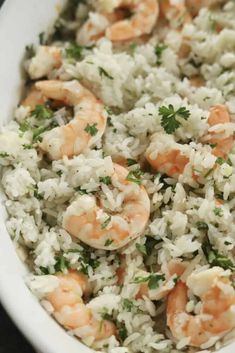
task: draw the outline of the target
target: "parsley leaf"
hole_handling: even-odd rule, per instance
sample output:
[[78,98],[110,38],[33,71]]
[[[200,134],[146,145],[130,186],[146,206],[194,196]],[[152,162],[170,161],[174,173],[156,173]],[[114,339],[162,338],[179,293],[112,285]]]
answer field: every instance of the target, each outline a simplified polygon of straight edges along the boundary
[[126,178],[126,180],[131,181],[129,182],[133,182],[139,185],[141,184],[141,179],[140,181],[141,175],[144,173],[139,169],[137,169],[133,171],[130,171]]
[[105,229],[107,227],[111,220],[111,216],[110,216],[102,223],[101,228],[101,229]]
[[160,282],[165,280],[165,278],[164,274],[151,273],[151,274],[145,277],[143,276],[136,277],[134,280],[134,283],[138,283],[136,284],[148,282],[148,286],[150,290],[158,289]]
[[83,47],[80,46],[74,43],[71,43],[65,50],[65,56],[67,59],[71,59],[77,61],[83,58],[82,53]]
[[25,48],[25,53],[26,59],[30,59],[35,56],[35,49],[33,45],[27,45]]
[[97,126],[97,123],[92,124],[94,125],[87,124],[86,128],[84,130],[92,136],[95,136],[97,134],[98,130],[96,126]]
[[222,217],[223,215],[223,210],[219,207],[215,207],[213,210],[214,214],[219,217]]
[[219,253],[217,250],[213,249],[211,245],[208,237],[207,236],[202,245],[202,249],[207,260],[211,267],[218,266],[226,270],[227,269],[235,270],[235,266],[231,259]]
[[142,245],[138,243],[136,245],[136,249],[141,253],[144,255],[147,255],[146,246],[144,245]]
[[175,130],[181,126],[180,120],[179,122],[175,117],[179,116],[185,120],[188,120],[190,113],[185,107],[182,107],[175,111],[173,105],[169,104],[167,108],[167,106],[163,106],[159,108],[159,113],[161,116],[161,124],[167,134],[171,134],[171,133],[175,132]]
[[164,44],[160,43],[156,45],[154,51],[157,58],[156,63],[157,65],[161,65],[162,61],[162,57],[163,51],[168,47]]
[[118,336],[121,341],[121,342],[126,341],[124,340],[128,337],[128,333],[124,322],[120,323],[118,322],[117,324]]
[[36,118],[40,120],[47,119],[51,119],[53,115],[53,111],[44,105],[36,105],[35,109],[32,111],[31,116]]
[[54,259],[56,259],[56,263],[54,267],[56,272],[63,272],[68,268],[69,264],[67,259],[62,255],[60,256],[58,256]]
[[127,161],[128,168],[129,167],[133,165],[137,164],[137,161],[133,159],[128,158]]
[[107,185],[110,185],[112,183],[111,178],[110,176],[104,176],[106,177],[101,177],[100,176],[99,181]]
[[198,230],[208,230],[209,228],[207,224],[207,223],[200,221],[199,220],[196,224]]
[[39,35],[39,44],[42,45],[46,45],[47,44],[46,35],[45,37],[45,32],[41,32]]
[[114,79],[108,72],[101,67],[98,67],[99,73],[101,77],[104,76],[109,79],[112,80]]
[[9,154],[6,152],[0,152],[0,157],[2,158],[9,157]]
[[122,303],[123,309],[124,309],[129,312],[131,312],[131,311],[134,306],[133,302],[130,300],[125,298]]
[[113,242],[113,240],[111,239],[107,239],[104,245],[106,246],[110,246]]

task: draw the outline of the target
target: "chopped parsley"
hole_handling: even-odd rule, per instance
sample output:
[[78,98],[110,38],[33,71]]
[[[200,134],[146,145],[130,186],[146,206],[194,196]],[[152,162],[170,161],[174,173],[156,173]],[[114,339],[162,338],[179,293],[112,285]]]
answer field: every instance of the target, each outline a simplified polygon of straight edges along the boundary
[[30,59],[35,56],[35,49],[33,45],[27,45],[25,48],[25,53],[26,59]]
[[168,47],[164,44],[160,43],[156,45],[154,51],[157,58],[156,63],[157,65],[161,65],[162,61],[162,57],[163,51]]
[[33,148],[33,145],[31,144],[24,144],[22,145],[24,150],[31,149]]
[[133,171],[130,171],[126,178],[126,180],[131,181],[129,182],[133,182],[139,185],[141,184],[141,177],[143,173],[140,169],[137,169]]
[[106,70],[101,67],[98,67],[99,73],[101,77],[104,76],[109,79],[112,80],[114,79]]
[[0,152],[0,157],[2,158],[9,157],[9,154],[6,152]]
[[134,306],[133,302],[131,300],[124,298],[126,299],[123,299],[122,305],[123,309],[124,309],[129,312],[131,312],[131,311]]
[[121,341],[121,342],[126,341],[124,340],[128,337],[128,333],[124,322],[120,323],[119,321],[117,324],[118,336]]
[[154,249],[155,245],[161,242],[161,239],[157,240],[151,236],[147,235],[149,236],[146,236],[146,240],[145,244],[147,256],[148,255],[149,257]]
[[108,228],[107,227],[111,220],[111,216],[110,216],[102,223],[101,228],[102,229]]
[[87,124],[86,128],[84,130],[92,136],[95,136],[97,134],[98,130],[96,126],[97,126],[97,123],[92,124],[94,125]]
[[112,115],[113,114],[112,110],[109,106],[105,105],[104,108],[108,115]]
[[110,246],[113,242],[113,240],[111,239],[107,239],[105,243],[105,246]]
[[83,47],[80,46],[75,43],[71,43],[65,50],[65,56],[67,59],[71,59],[77,61],[82,59],[82,53]]
[[219,217],[222,217],[223,215],[223,210],[219,207],[215,207],[213,210],[214,214]]
[[181,122],[176,119],[177,115],[185,120],[188,120],[190,113],[185,107],[182,107],[177,110],[174,109],[173,105],[169,104],[167,108],[167,106],[163,106],[159,108],[159,113],[161,116],[161,125],[164,129],[167,134],[171,134],[171,133],[175,132],[175,130],[181,126]]
[[221,157],[219,157],[216,159],[216,163],[220,165],[224,164],[225,163],[227,162]]
[[32,111],[31,116],[31,117],[35,117],[37,119],[42,120],[47,119],[51,119],[53,115],[53,111],[46,106],[44,105],[36,105],[35,109]]
[[159,287],[160,283],[160,282],[165,280],[165,278],[164,274],[151,273],[150,275],[143,277],[145,276],[141,276],[137,277],[134,279],[134,283],[143,283],[148,282],[148,288],[151,290],[157,289]]
[[81,195],[87,194],[87,191],[85,189],[81,189],[80,185],[79,187],[75,187],[75,191],[76,191]]
[[111,178],[110,176],[104,176],[106,177],[101,177],[100,176],[99,181],[107,185],[110,185],[112,183]]
[[56,259],[56,264],[54,266],[56,272],[66,272],[64,271],[68,268],[69,264],[68,260],[62,255],[60,256],[58,256],[54,259]]
[[235,268],[234,264],[231,259],[221,254],[211,246],[210,242],[208,237],[207,236],[202,245],[202,249],[207,260],[211,267],[218,266],[226,270],[227,269],[229,269],[234,270]]
[[80,265],[82,274],[83,272],[85,275],[89,275],[88,274],[89,267],[93,269],[97,269],[95,268],[99,267],[100,263],[95,257],[94,259],[94,254],[91,253],[89,248],[83,248],[82,250],[78,249],[72,249],[68,250],[68,253],[78,253],[79,255],[78,263],[79,261]]
[[41,32],[39,35],[39,44],[42,45],[46,45],[47,44],[46,35],[45,37],[45,32]]
[[127,161],[128,168],[129,167],[133,165],[137,164],[137,161],[133,159],[128,158]]
[[137,43],[134,42],[130,44],[129,47],[129,48],[132,53],[136,50],[137,46]]
[[141,253],[144,255],[148,255],[147,254],[146,246],[138,243],[136,245],[136,249]]
[[207,231],[209,228],[207,224],[208,223],[206,223],[202,221],[198,221],[196,224],[197,229],[199,230],[203,230]]

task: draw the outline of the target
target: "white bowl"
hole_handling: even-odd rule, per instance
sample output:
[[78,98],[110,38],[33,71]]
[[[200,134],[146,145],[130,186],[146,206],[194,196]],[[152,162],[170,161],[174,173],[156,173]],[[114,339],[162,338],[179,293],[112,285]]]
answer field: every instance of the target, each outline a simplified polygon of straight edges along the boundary
[[[0,205],[0,299],[5,308],[17,326],[36,349],[42,353],[91,353],[92,351],[77,340],[71,337],[48,315],[29,291],[24,282],[24,277],[26,273],[26,269],[17,256],[12,243],[6,229],[4,222],[6,215],[4,207]],[[7,0],[0,11],[0,122],[2,126],[13,117],[12,114],[20,98],[23,81],[21,74],[21,64],[26,45],[32,43],[37,43],[39,33],[43,31],[52,25],[58,13],[59,8],[64,4],[65,0]],[[220,353],[233,353],[235,350],[235,344],[232,345],[220,351]]]

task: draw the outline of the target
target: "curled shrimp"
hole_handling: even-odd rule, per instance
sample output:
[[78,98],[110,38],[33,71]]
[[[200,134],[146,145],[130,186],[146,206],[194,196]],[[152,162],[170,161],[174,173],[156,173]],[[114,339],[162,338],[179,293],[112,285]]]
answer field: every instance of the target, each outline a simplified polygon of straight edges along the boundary
[[63,227],[72,235],[78,238],[85,243],[97,249],[114,250],[124,246],[132,240],[142,234],[148,221],[150,213],[150,200],[144,187],[127,180],[128,170],[114,163],[114,172],[110,179],[114,187],[115,186],[122,192],[124,200],[122,210],[110,213],[104,213],[104,200],[98,199],[92,195],[83,195],[78,197],[66,210],[63,217]]
[[[167,301],[167,323],[174,337],[178,340],[185,338],[189,338],[189,345],[199,347],[205,344],[211,346],[220,338],[235,327],[235,317],[234,313],[235,303],[235,291],[229,279],[225,277],[223,269],[215,267],[196,274],[192,274],[187,278],[187,285],[180,280],[169,295]],[[188,298],[188,287],[192,290],[194,294],[200,298],[201,302],[201,306],[198,314],[194,315],[188,313],[186,309]]]
[[42,93],[42,92],[35,87],[35,84],[30,90],[26,97],[21,103],[21,105],[25,106],[30,108],[30,111],[34,110],[37,105],[44,105],[42,104],[46,103],[47,99]]
[[189,162],[189,158],[185,154],[183,150],[181,145],[175,142],[172,136],[164,135],[166,134],[157,133],[152,136],[150,144],[146,152],[146,158],[147,160],[154,170],[164,173],[171,177],[178,178],[179,175],[183,173],[186,166]]
[[209,8],[214,6],[219,5],[225,2],[225,0],[196,0],[198,1],[192,0],[184,0],[186,1],[186,5],[188,9],[193,16],[196,16],[200,10],[201,8],[205,7],[209,7]]
[[[122,10],[118,9],[110,13],[96,13],[96,18],[94,19],[92,13],[90,17],[87,21],[86,21],[82,27],[78,30],[76,39],[78,44],[83,45],[93,45],[96,41],[105,36],[105,31],[116,22],[117,22],[123,19],[124,15]],[[98,22],[97,18],[98,16],[99,20]]]
[[105,320],[101,321],[97,320],[92,312],[83,301],[83,297],[86,298],[90,293],[90,287],[86,276],[79,272],[73,271],[69,271],[68,274],[58,274],[56,275],[59,281],[58,287],[52,292],[47,295],[46,298],[51,304],[54,310],[53,314],[57,321],[68,330],[73,330],[77,336],[83,339],[91,336],[95,342],[109,337],[115,334],[115,327],[112,322]]
[[167,20],[170,24],[171,26],[176,28],[181,26],[186,23],[190,23],[191,21],[191,16],[185,4],[185,0],[183,0],[173,3],[173,1],[169,0],[160,0],[160,12],[161,16]]
[[81,153],[88,148],[94,145],[100,138],[103,134],[106,126],[106,118],[102,104],[90,91],[85,88],[77,81],[72,81],[64,82],[56,80],[51,80],[47,81],[40,81],[36,83],[36,87],[45,97],[65,102],[63,103],[74,107],[74,118],[66,125],[54,128],[44,134],[40,148],[47,153],[52,160],[60,159],[64,156],[72,157]]
[[149,285],[148,282],[142,283],[141,282],[140,287],[136,297],[136,299],[141,298],[145,296],[151,299],[152,300],[156,301],[166,297],[174,287],[176,278],[181,276],[185,271],[187,264],[186,262],[182,262],[178,260],[172,260],[167,264],[167,268],[166,270],[167,274],[166,279],[165,279],[160,287],[155,289],[149,289]]
[[30,61],[28,67],[28,72],[32,80],[33,79],[37,79],[48,76],[48,75],[52,70],[60,67],[62,63],[62,53],[60,48],[51,46],[39,46],[37,50],[36,54]]
[[129,19],[125,19],[117,22],[112,25],[106,29],[106,37],[113,41],[121,41],[130,40],[137,37],[141,36],[145,34],[150,34],[153,29],[158,17],[159,11],[159,6],[157,0],[135,0],[120,0],[118,6],[121,7],[130,9],[133,13],[133,16]]
[[[233,139],[233,134],[230,135],[226,137],[223,136],[225,132],[222,126],[222,130],[217,130],[209,131],[209,134],[203,138],[203,142],[210,143],[213,147],[213,154],[217,157],[219,157],[226,158],[230,151],[232,147],[234,138]],[[226,124],[231,122],[230,114],[229,113],[225,105],[215,105],[211,110],[208,120],[208,123],[211,129],[212,128],[221,125]]]

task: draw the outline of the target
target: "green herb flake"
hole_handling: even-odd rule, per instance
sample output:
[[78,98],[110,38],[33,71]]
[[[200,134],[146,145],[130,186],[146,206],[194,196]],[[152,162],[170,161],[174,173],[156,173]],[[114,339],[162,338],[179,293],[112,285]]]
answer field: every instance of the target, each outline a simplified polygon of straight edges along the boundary
[[197,229],[199,230],[203,230],[207,231],[209,228],[207,224],[208,223],[206,223],[202,221],[198,221],[196,224]]
[[138,163],[137,162],[137,161],[133,159],[128,158],[127,161],[127,163],[128,167],[132,166]]
[[113,240],[111,239],[107,239],[104,245],[108,247],[109,246],[113,243]]
[[146,246],[138,243],[136,244],[136,248],[141,254],[146,255],[147,255],[147,253]]
[[22,145],[24,150],[32,149],[33,147],[33,145],[31,144],[24,144]]
[[43,120],[47,119],[51,119],[53,115],[53,111],[44,105],[36,105],[35,109],[32,111],[31,116],[37,118],[35,119]]
[[182,125],[181,124],[176,118],[178,116],[187,121],[190,116],[190,111],[188,110],[184,107],[182,107],[175,111],[173,105],[169,104],[167,108],[167,106],[163,106],[159,108],[159,113],[161,116],[161,125],[164,129],[167,134],[171,134]]
[[160,282],[164,281],[165,280],[165,276],[160,274],[152,274],[149,281],[148,286],[150,290],[154,290],[158,288],[159,288]]
[[154,249],[155,245],[156,245],[162,241],[163,240],[158,240],[154,238],[151,236],[147,235],[146,238],[146,240],[145,245],[147,254],[149,257]]
[[109,185],[113,182],[112,181],[110,176],[106,176],[104,177],[100,177],[99,180],[100,182],[106,184],[104,185]]
[[133,302],[130,300],[125,298],[122,303],[123,309],[124,309],[129,312],[131,312],[134,306]]
[[225,163],[227,162],[221,157],[219,157],[216,159],[216,163],[220,165],[224,164]]
[[101,228],[102,229],[108,228],[107,227],[111,220],[111,216],[110,216],[102,223]]
[[126,178],[126,180],[127,180],[131,182],[133,182],[139,185],[141,185],[141,177],[143,174],[143,172],[139,169],[137,169],[133,171],[130,171]]
[[45,37],[45,32],[41,32],[39,35],[39,44],[42,45],[46,45],[47,44],[46,35]]
[[99,73],[101,77],[104,76],[109,79],[112,80],[114,79],[108,72],[101,67],[98,67]]
[[9,157],[9,154],[6,152],[0,152],[0,157],[3,158]]
[[134,42],[129,45],[129,50],[130,48],[131,53],[135,53],[133,52],[135,51],[137,47],[137,43]]
[[87,124],[86,128],[84,130],[92,136],[95,136],[98,132],[98,130],[96,126],[97,126],[97,123],[92,124],[94,125]]
[[87,194],[87,191],[85,189],[81,189],[80,185],[79,187],[76,187],[74,188],[75,190],[76,191],[81,195]]
[[81,60],[83,57],[82,53],[83,49],[84,48],[74,43],[71,43],[65,50],[65,56],[67,59],[71,59],[77,61]]
[[35,54],[35,49],[33,45],[27,45],[25,48],[25,53],[26,59],[30,59],[35,56],[36,52]]
[[219,207],[215,207],[213,210],[214,214],[219,217],[222,217],[223,215],[223,210]]
[[60,256],[58,256],[54,259],[56,260],[56,264],[54,266],[56,272],[65,272],[65,269],[66,271],[69,265],[69,263],[67,259],[62,255]]
[[225,270],[230,269],[230,270],[234,270],[235,268],[235,266],[231,259],[219,253],[217,250],[213,249],[211,245],[208,237],[206,237],[202,245],[202,249],[207,260],[211,267],[219,266]]
[[168,47],[164,44],[160,43],[156,45],[154,51],[157,58],[156,63],[157,65],[161,65],[162,61],[162,57],[163,51]]
[[127,337],[128,337],[128,333],[125,325],[124,322],[122,323],[117,323],[118,335],[118,336],[122,343],[123,342],[124,342]]

